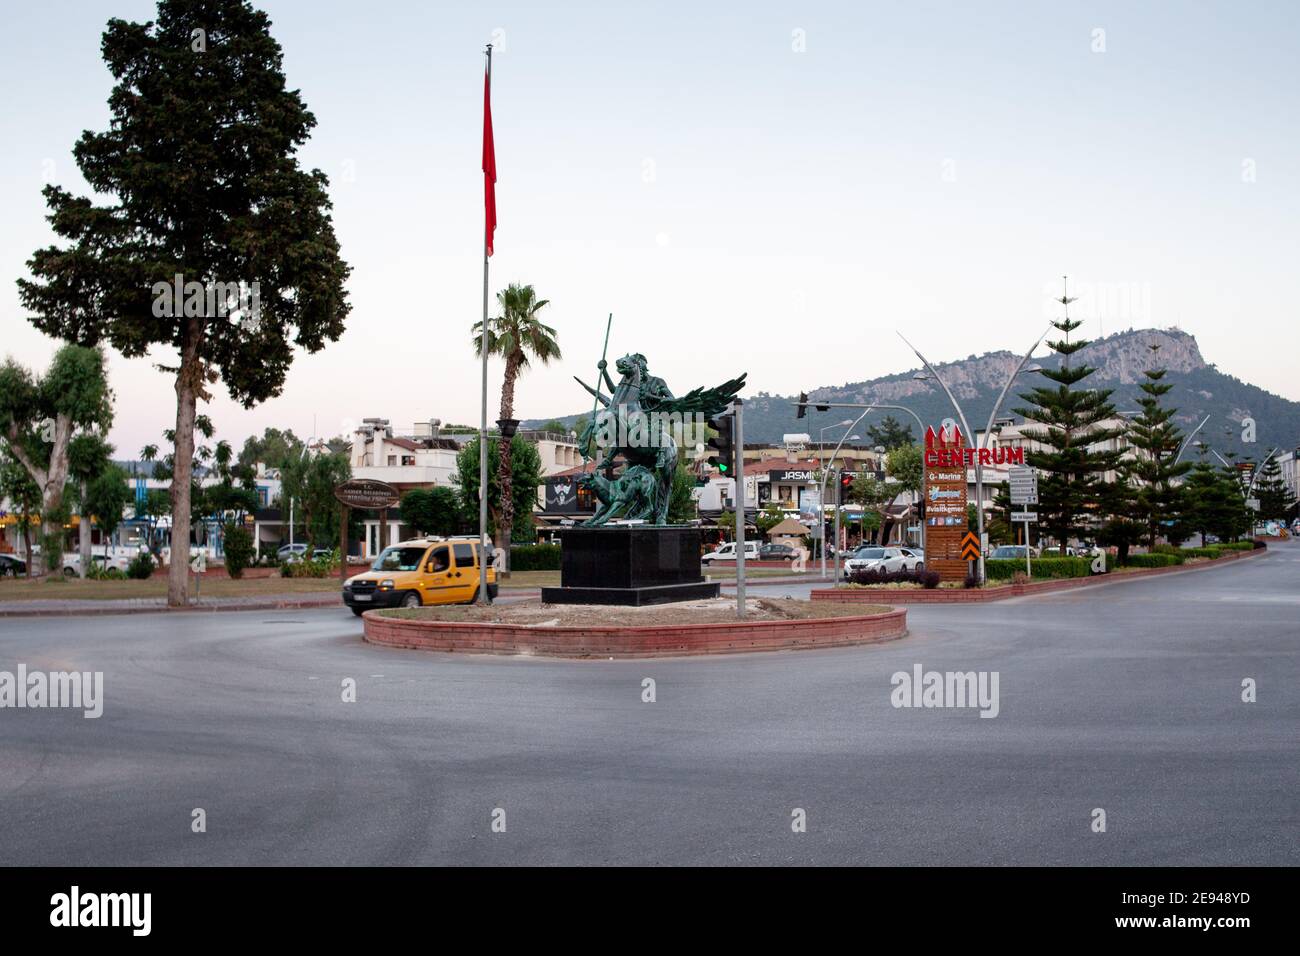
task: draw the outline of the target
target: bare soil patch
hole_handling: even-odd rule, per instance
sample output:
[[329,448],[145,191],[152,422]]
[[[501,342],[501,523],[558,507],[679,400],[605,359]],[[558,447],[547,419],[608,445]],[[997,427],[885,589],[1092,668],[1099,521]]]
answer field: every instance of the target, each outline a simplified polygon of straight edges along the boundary
[[[723,598],[639,607],[543,604],[539,601],[499,604],[486,608],[458,605],[381,611],[381,616],[417,620],[511,624],[536,627],[659,626],[679,624],[733,623],[737,620],[735,599]],[[795,620],[857,616],[886,612],[893,609],[884,605],[816,603],[786,598],[752,598],[747,601],[746,620],[759,621]]]

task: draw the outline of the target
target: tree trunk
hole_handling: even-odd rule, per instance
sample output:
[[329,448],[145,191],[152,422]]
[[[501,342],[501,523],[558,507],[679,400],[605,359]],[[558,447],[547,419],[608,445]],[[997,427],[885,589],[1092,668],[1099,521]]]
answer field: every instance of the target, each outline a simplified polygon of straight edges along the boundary
[[[512,442],[499,437],[499,457],[498,480],[500,491],[500,518],[497,524],[497,548],[503,551],[503,569],[509,571],[509,551],[513,527]],[[519,367],[513,356],[507,359],[503,383],[499,417],[503,420],[513,418],[513,407],[514,389]]]
[[197,399],[201,386],[202,369],[198,357],[199,321],[190,319],[187,324],[180,365],[176,380],[177,408],[173,457],[173,478],[170,493],[172,510],[171,557],[168,575],[168,607],[185,607],[188,603],[188,583],[192,471],[194,452],[194,431]]
[[84,580],[87,576],[91,560],[91,530],[89,516],[86,501],[88,482],[84,479],[80,482],[79,533],[79,577]]
[[[54,571],[61,571],[63,534],[61,516],[57,514],[61,507],[68,474],[68,452],[72,429],[70,417],[61,413],[55,420],[52,445],[47,466],[42,468],[26,454],[17,440],[17,430],[11,423],[9,439],[9,448],[40,490],[42,498],[41,529],[42,550],[40,564],[35,561],[29,546],[28,559],[29,573],[34,566],[39,577]],[[58,553],[52,556],[50,552],[51,542],[58,545]],[[49,531],[52,525],[56,531]]]

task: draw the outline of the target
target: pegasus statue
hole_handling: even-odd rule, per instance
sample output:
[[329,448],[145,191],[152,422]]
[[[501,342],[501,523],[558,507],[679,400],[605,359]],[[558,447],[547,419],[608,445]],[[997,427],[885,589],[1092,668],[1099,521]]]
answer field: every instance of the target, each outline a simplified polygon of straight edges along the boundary
[[[580,452],[587,461],[599,459],[596,469],[605,477],[588,481],[603,505],[583,526],[602,526],[622,512],[624,517],[636,516],[656,525],[665,525],[678,456],[678,435],[697,429],[703,442],[702,425],[732,404],[745,383],[745,373],[712,389],[698,388],[676,398],[662,378],[650,375],[645,355],[634,353],[619,358],[614,365],[621,378],[616,383],[608,372],[604,357],[597,365],[599,379],[595,387],[575,378],[595,400],[595,412],[578,440]],[[624,463],[623,483],[614,477],[614,466],[621,457]]]

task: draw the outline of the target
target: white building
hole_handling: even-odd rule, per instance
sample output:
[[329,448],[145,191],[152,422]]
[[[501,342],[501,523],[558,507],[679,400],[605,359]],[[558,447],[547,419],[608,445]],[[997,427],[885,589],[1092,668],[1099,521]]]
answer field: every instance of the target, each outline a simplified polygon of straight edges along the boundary
[[409,435],[394,435],[388,419],[366,418],[353,434],[350,461],[353,478],[384,481],[402,491],[414,488],[455,487],[456,459],[461,446],[455,438],[439,436],[439,420],[415,423]]

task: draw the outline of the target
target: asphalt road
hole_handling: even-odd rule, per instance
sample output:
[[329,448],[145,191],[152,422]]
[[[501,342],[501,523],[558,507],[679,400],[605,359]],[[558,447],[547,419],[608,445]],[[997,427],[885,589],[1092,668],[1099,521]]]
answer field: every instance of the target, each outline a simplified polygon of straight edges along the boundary
[[[910,608],[911,637],[890,644],[847,649],[640,662],[483,658],[377,648],[361,642],[359,621],[336,610],[0,620],[0,670],[103,670],[105,711],[98,720],[67,710],[0,709],[0,864],[1106,864],[1300,864],[1300,545],[1281,545],[1261,560],[984,606]],[[917,664],[928,670],[998,672],[1000,711],[992,720],[971,709],[893,708],[891,675]],[[1241,702],[1243,677],[1258,681],[1258,702]],[[793,809],[806,810],[807,833],[792,833]],[[357,681],[356,703],[341,701],[344,678]],[[193,809],[206,811],[206,833],[191,832]],[[645,677],[656,680],[656,702],[641,702]],[[1094,807],[1106,810],[1106,832],[1092,832]],[[505,810],[505,833],[491,831],[495,808]]]

